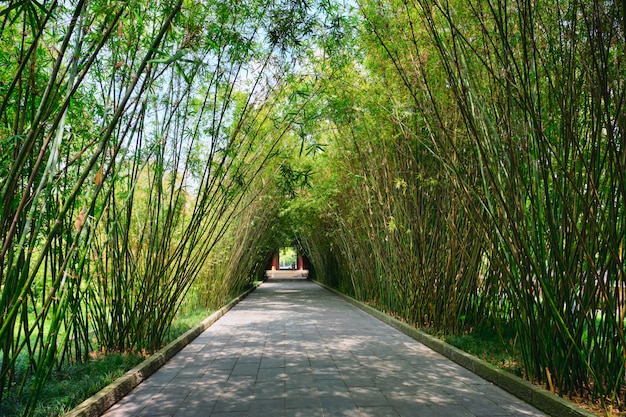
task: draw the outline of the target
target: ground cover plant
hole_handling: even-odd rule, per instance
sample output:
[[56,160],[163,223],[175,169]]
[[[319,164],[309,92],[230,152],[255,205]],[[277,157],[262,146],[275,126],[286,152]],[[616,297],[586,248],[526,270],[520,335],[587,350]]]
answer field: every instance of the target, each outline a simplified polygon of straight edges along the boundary
[[[89,360],[79,363],[70,363],[62,366],[52,372],[41,392],[32,412],[34,416],[62,415],[81,403],[83,400],[96,393],[135,366],[146,359],[147,352],[121,353],[93,352]],[[182,314],[175,318],[163,343],[168,343],[187,331],[211,314],[211,310],[199,309]],[[17,398],[11,397],[11,395],[17,395],[16,390],[10,393],[3,410],[6,415],[21,415],[23,407],[28,403],[28,387],[24,388],[22,396]],[[26,363],[22,363],[18,360],[18,372],[28,372]]]

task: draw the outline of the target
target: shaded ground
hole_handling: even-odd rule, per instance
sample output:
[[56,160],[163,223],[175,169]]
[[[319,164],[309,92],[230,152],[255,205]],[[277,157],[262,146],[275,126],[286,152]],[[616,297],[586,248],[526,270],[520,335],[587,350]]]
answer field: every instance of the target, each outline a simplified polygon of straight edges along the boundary
[[106,417],[170,416],[436,416],[544,416],[544,414],[387,325],[372,317],[313,283],[302,279],[270,279],[197,338],[157,372],[106,413]]

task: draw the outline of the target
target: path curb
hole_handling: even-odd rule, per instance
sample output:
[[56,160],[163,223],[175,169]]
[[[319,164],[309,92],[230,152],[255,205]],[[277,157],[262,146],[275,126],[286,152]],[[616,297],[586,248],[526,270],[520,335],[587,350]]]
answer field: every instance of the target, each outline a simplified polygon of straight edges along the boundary
[[146,360],[133,368],[94,395],[87,399],[63,416],[67,417],[96,417],[101,415],[131,391],[144,380],[156,371],[177,353],[257,288],[260,283],[245,292],[164,347],[152,355]]
[[342,298],[369,314],[446,357],[481,377],[489,381],[551,416],[562,417],[596,417],[598,416],[558,396],[516,376],[492,365],[407,324],[321,283],[317,281],[312,281]]

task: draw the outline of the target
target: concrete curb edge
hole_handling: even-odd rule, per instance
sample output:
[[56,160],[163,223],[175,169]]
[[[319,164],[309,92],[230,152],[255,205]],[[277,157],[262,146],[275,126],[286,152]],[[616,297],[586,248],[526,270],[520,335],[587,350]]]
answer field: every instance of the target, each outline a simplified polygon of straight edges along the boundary
[[412,338],[483,378],[551,416],[564,417],[596,417],[598,416],[544,389],[471,355],[428,334],[412,326],[371,307],[324,284],[313,280],[317,284],[344,299],[367,313],[386,323]]
[[96,417],[101,415],[157,370],[182,349],[257,288],[261,284],[258,284],[248,290],[183,334],[147,359],[130,370],[110,384],[65,414],[64,417]]

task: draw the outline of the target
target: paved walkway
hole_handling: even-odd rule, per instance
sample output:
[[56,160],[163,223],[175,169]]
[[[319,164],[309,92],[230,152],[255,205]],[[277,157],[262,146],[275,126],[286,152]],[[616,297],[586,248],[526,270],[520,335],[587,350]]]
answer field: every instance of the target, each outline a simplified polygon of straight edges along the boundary
[[170,361],[106,413],[106,417],[171,416],[267,416],[325,416],[544,416],[544,414],[369,315],[313,283],[305,280],[269,280],[214,324]]

